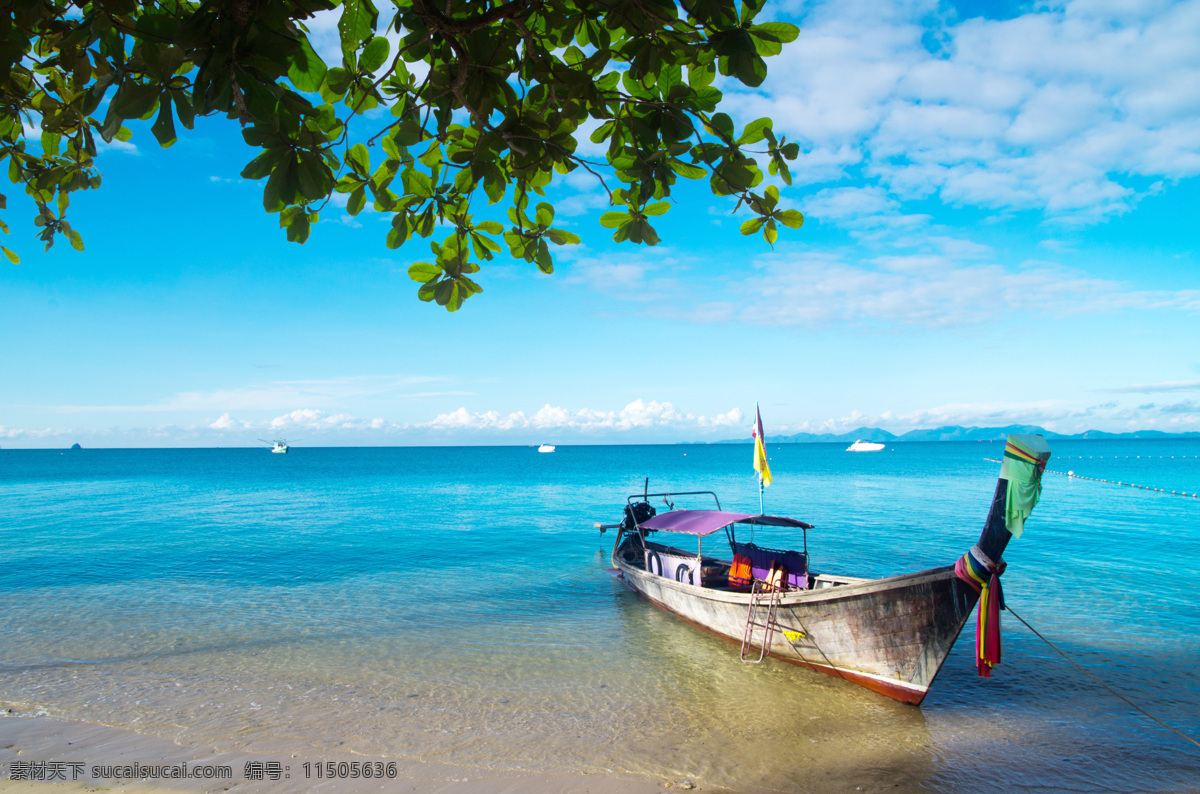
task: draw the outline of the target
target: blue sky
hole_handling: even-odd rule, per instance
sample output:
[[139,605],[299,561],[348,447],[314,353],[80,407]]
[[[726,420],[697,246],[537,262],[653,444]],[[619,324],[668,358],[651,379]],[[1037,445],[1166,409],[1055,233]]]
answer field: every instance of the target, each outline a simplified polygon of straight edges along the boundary
[[142,125],[129,143],[102,152],[103,188],[75,198],[69,218],[86,239],[84,254],[61,243],[45,255],[32,237],[32,207],[9,189],[7,246],[20,250],[21,265],[0,265],[0,447],[237,446],[280,436],[303,445],[638,443],[747,437],[755,400],[761,402],[767,436],[804,431],[1034,423],[1056,430],[1200,430],[1200,233],[1200,1],[1039,3],[771,3],[771,13],[801,25],[801,37],[770,63],[771,75],[759,91],[726,84],[728,110],[743,123],[767,114],[803,151],[783,200],[808,218],[770,250],[760,238],[741,238],[731,205],[685,185],[657,227],[664,242],[655,248],[617,246],[595,220],[604,210],[601,190],[573,177],[556,193],[560,222],[583,236],[583,245],[561,250],[556,275],[545,277],[523,263],[492,263],[478,274],[485,291],[454,315],[418,301],[406,267],[428,251],[419,239],[394,252],[384,248],[385,218],[328,208],[306,246],[291,245],[261,208],[261,184],[237,176],[251,154],[230,122],[209,119],[165,152]]

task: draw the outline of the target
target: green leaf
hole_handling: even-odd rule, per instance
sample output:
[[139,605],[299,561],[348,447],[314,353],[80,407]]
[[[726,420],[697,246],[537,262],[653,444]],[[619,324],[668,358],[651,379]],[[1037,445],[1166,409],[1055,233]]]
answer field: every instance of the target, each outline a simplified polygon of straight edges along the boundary
[[613,121],[607,121],[591,133],[590,140],[594,143],[598,144],[608,139],[611,135],[617,124]]
[[145,85],[130,81],[126,81],[121,86],[109,106],[110,112],[123,119],[138,118],[143,118],[152,113],[159,99],[159,88],[155,85]]
[[311,228],[309,216],[297,207],[289,207],[282,212],[280,218],[280,225],[286,229],[287,241],[302,244],[307,241]]
[[483,288],[474,281],[466,276],[460,276],[457,279],[462,287],[471,294],[480,294],[483,292]]
[[40,139],[41,146],[45,154],[53,156],[57,156],[60,151],[60,146],[61,136],[55,133],[47,131],[43,129]]
[[320,91],[323,99],[327,102],[334,102],[344,97],[350,86],[354,76],[344,68],[334,67],[327,70],[322,81]]
[[406,192],[421,198],[431,198],[434,194],[432,183],[429,178],[425,173],[409,168],[402,173],[402,180],[404,184]]
[[608,228],[616,228],[628,224],[632,218],[628,213],[616,211],[610,211],[602,215],[599,220],[601,226]]
[[455,300],[457,296],[457,286],[452,280],[446,279],[437,283],[434,290],[434,298],[439,305],[447,306]]
[[534,220],[540,228],[548,228],[554,221],[555,211],[553,206],[545,202],[540,202],[537,206]]
[[497,176],[493,177],[490,172],[484,183],[484,191],[489,201],[489,205],[497,203],[503,199],[507,188],[506,184],[501,177]]
[[18,255],[10,249],[0,245],[0,250],[11,263],[15,265],[19,264],[20,260]]
[[363,144],[359,143],[354,145],[345,156],[345,162],[349,166],[359,175],[365,177],[371,175],[370,164],[370,158],[368,150]]
[[176,112],[180,122],[184,128],[190,130],[194,128],[195,109],[188,94],[185,91],[175,90],[171,92]]
[[386,237],[386,247],[392,250],[399,248],[411,237],[411,226],[407,219],[402,216],[397,216],[396,220],[401,222],[399,224],[393,223],[393,227],[388,233]]
[[68,238],[71,245],[76,251],[84,251],[84,243],[82,237],[79,232],[72,230],[68,232]]
[[691,164],[685,163],[672,157],[668,162],[673,171],[683,177],[689,179],[701,179],[709,174],[704,168]]
[[349,215],[356,216],[364,208],[366,201],[366,190],[364,186],[360,186],[351,193],[347,203],[347,211]]
[[314,93],[320,91],[328,71],[326,65],[312,47],[308,39],[304,34],[300,34],[299,41],[299,50],[291,59],[287,73],[289,79],[298,91],[308,93]]
[[172,107],[169,94],[163,94],[160,104],[157,119],[150,129],[162,148],[168,148],[174,144],[177,139],[172,112]]
[[269,148],[253,159],[242,171],[240,175],[245,179],[256,180],[267,176],[272,172],[278,160],[288,151],[282,148]]
[[771,127],[773,123],[770,118],[761,118],[752,122],[746,126],[741,137],[735,142],[739,145],[745,145],[759,142],[765,138],[765,131]]
[[740,21],[744,25],[750,22],[761,10],[765,4],[765,0],[743,0],[741,6]]
[[271,174],[264,189],[263,206],[268,213],[280,212],[286,206],[294,203],[298,180],[296,173],[296,165],[294,156],[288,151],[285,157],[281,158]]
[[651,246],[657,245],[661,241],[652,225],[645,221],[641,221],[641,236],[644,243]]
[[740,232],[744,235],[751,235],[757,232],[761,229],[765,222],[765,218],[753,218],[746,221],[741,225]]
[[311,152],[300,152],[297,171],[298,185],[301,195],[310,202],[318,201],[328,196],[332,189],[333,181],[333,174],[320,156]]
[[443,274],[444,270],[441,266],[433,263],[423,262],[416,262],[408,269],[408,275],[412,280],[423,283],[428,283],[438,278]]
[[390,52],[390,44],[385,37],[378,36],[371,39],[362,52],[359,62],[359,69],[368,73],[375,73],[386,61]]
[[574,245],[581,243],[581,238],[577,235],[567,231],[559,229],[548,229],[545,236],[557,245]]
[[494,221],[484,221],[475,225],[475,228],[482,232],[494,235],[502,234],[503,230],[503,226],[499,223]]
[[355,66],[356,50],[361,44],[367,41],[375,29],[378,17],[378,13],[371,0],[343,0],[343,12],[338,23],[343,55],[347,63]]
[[543,239],[538,244],[535,260],[540,271],[548,275],[553,273],[553,260],[548,247]]
[[706,129],[722,138],[723,140],[732,141],[734,136],[734,125],[732,120],[726,113],[715,113],[708,121],[705,125]]
[[795,25],[789,23],[775,22],[770,22],[750,27],[749,32],[751,36],[759,40],[769,41],[782,44],[795,41],[799,34],[799,28]]
[[773,246],[778,236],[777,227],[774,219],[767,220],[763,233],[764,238],[768,244]]
[[783,210],[773,215],[788,228],[796,229],[800,229],[804,222],[804,217],[801,212],[794,210]]
[[657,216],[665,214],[671,207],[670,203],[665,201],[648,205],[642,210],[642,214],[652,216]]

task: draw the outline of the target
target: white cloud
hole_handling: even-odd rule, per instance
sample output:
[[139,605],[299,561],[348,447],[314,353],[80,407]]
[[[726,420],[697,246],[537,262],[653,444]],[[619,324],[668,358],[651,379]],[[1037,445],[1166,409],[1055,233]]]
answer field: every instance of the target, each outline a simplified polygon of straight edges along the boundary
[[[1095,278],[1051,264],[1032,262],[1014,270],[993,264],[962,264],[958,258],[939,253],[882,256],[869,260],[847,261],[833,254],[771,255],[760,258],[761,274],[739,285],[749,304],[740,314],[742,321],[774,325],[819,326],[846,324],[865,326],[903,324],[930,327],[954,327],[981,324],[1009,314],[1062,315],[1113,311],[1126,308],[1200,310],[1200,291],[1133,291],[1120,282]],[[981,254],[968,248],[967,254]]]
[[574,260],[561,283],[578,285],[616,295],[628,301],[647,302],[677,297],[688,289],[689,285],[674,275],[687,269],[687,263],[668,246],[660,245],[648,251],[644,246],[634,251],[624,251],[617,255],[581,256]]
[[555,200],[556,217],[574,217],[588,214],[595,210],[609,207],[609,201],[607,195],[601,191],[593,191],[570,195],[564,198]]
[[141,153],[136,144],[131,141],[122,141],[114,138],[112,141],[106,142],[101,139],[97,138],[97,152],[118,152],[134,156],[140,156]]
[[319,409],[298,409],[270,420],[268,426],[272,432],[284,432],[294,430],[303,430],[313,432],[340,430],[349,430],[382,429],[386,424],[383,419],[362,420],[345,413],[327,414]]
[[619,411],[584,408],[572,411],[562,407],[547,404],[531,416],[520,411],[503,414],[496,411],[472,412],[464,408],[437,416],[432,420],[415,426],[444,431],[482,431],[505,432],[517,430],[567,430],[591,433],[603,431],[629,431],[639,429],[670,428],[678,429],[697,428],[716,428],[739,425],[742,421],[741,409],[735,407],[724,413],[708,416],[681,413],[669,402],[648,401],[638,398]]
[[1011,425],[1037,425],[1051,431],[1067,434],[1099,429],[1109,432],[1126,432],[1155,429],[1170,432],[1200,431],[1200,403],[1189,401],[1165,405],[1149,404],[1130,406],[1115,402],[1098,405],[1085,406],[1057,400],[1019,403],[992,402],[978,403],[952,403],[903,413],[885,412],[870,415],[856,410],[843,416],[783,427],[776,431],[779,435],[801,433],[843,433],[862,427],[879,427],[899,435],[911,430],[953,426],[976,427],[1001,427]]
[[[1139,200],[1136,178],[1182,179],[1200,172],[1200,1],[1112,4],[1070,0],[1002,20],[977,18],[961,22],[941,15],[936,2],[890,3],[823,2],[804,8],[800,38],[770,63],[770,76],[760,91],[732,88],[728,98],[743,122],[766,115],[810,152],[797,168],[804,181],[867,176],[888,198],[908,200],[935,196],[945,203],[1009,210],[1033,209],[1058,222],[1089,223],[1129,211]],[[815,205],[826,211],[838,209],[818,196]],[[924,45],[933,38],[943,42],[933,53]]]
[[1200,391],[1200,381],[1178,381],[1176,382],[1166,382],[1154,384],[1136,384],[1099,390],[1110,393],[1139,393],[1143,394],[1185,391]]
[[208,425],[209,428],[215,430],[229,430],[242,429],[248,426],[247,423],[233,420],[228,412],[225,412],[217,419]]
[[[254,447],[254,434],[290,438],[298,432],[309,445],[447,443],[519,443],[531,438],[589,441],[616,440],[638,443],[650,440],[697,440],[738,436],[747,419],[739,408],[707,416],[681,412],[670,403],[637,399],[619,410],[571,409],[547,404],[531,415],[524,412],[471,411],[463,407],[417,424],[397,424],[381,418],[361,419],[345,413],[327,413],[319,409],[296,409],[268,421],[246,422],[224,415],[211,423],[195,425],[168,423],[147,427],[95,429],[63,428],[23,429],[0,425],[0,438],[21,447],[61,448],[78,441],[85,447],[206,446],[239,443]],[[1171,403],[1126,404],[1116,400],[1094,406],[1061,400],[1025,402],[950,403],[906,412],[865,413],[854,409],[839,417],[766,427],[768,438],[801,432],[842,433],[862,426],[883,428],[895,433],[952,425],[971,426],[1039,425],[1055,432],[1074,433],[1093,428],[1113,432],[1154,429],[1170,432],[1200,431],[1200,401],[1189,399]]]
[[207,391],[180,392],[158,402],[139,405],[70,405],[54,406],[51,410],[68,413],[98,412],[123,413],[194,411],[230,411],[277,410],[296,405],[331,406],[353,398],[387,396],[403,398],[470,394],[462,391],[412,391],[413,386],[435,382],[438,378],[425,376],[385,375],[381,376],[357,376],[323,379],[273,381]]

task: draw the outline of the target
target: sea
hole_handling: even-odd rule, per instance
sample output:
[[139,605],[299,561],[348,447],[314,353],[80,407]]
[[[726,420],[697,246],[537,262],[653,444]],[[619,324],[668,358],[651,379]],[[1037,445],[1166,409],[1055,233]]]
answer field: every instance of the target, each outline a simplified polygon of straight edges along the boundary
[[[754,792],[848,790],[1200,791],[1200,749],[1130,707],[1005,613],[1002,661],[989,680],[974,672],[972,617],[921,708],[904,705],[851,684],[777,660],[742,665],[737,645],[700,631],[643,601],[608,572],[614,534],[594,525],[616,523],[629,494],[712,490],[726,510],[758,513],[760,496],[749,445],[567,446],[542,455],[534,447],[294,448],[284,456],[261,449],[0,450],[0,703],[18,712],[104,725],[218,751],[344,753],[537,774],[616,774]],[[1092,440],[1055,442],[1039,506],[1007,551],[1003,584],[1008,606],[1075,663],[1166,725],[1200,740],[1200,440]],[[755,541],[778,547],[808,547],[813,571],[878,578],[951,564],[978,539],[995,485],[1003,444],[996,442],[897,443],[875,453],[848,453],[844,444],[767,444],[774,481],[763,496],[766,512],[813,523],[806,538],[792,530],[758,529]],[[710,506],[709,495],[652,499],[657,508]],[[704,551],[722,553],[715,535]]]

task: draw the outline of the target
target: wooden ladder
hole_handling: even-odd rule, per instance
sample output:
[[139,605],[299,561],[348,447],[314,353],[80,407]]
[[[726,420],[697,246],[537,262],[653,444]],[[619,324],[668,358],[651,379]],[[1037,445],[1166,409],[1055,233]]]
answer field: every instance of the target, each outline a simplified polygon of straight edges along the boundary
[[[764,583],[755,581],[752,587],[740,655],[741,662],[749,664],[758,664],[768,655],[776,626],[776,614],[780,602],[781,590],[770,588]],[[755,631],[760,628],[764,631],[759,648],[759,658],[753,658],[754,637]],[[764,607],[766,611],[765,619],[761,620],[759,613]]]

